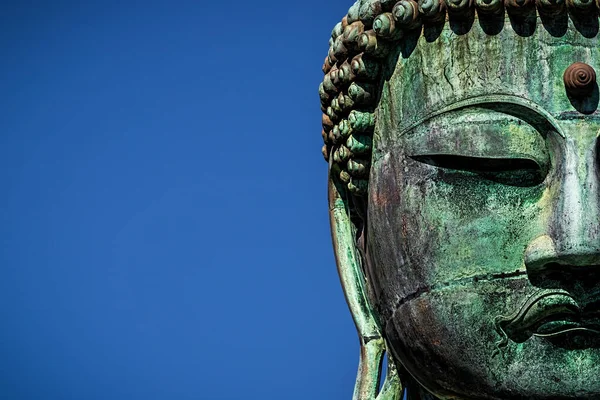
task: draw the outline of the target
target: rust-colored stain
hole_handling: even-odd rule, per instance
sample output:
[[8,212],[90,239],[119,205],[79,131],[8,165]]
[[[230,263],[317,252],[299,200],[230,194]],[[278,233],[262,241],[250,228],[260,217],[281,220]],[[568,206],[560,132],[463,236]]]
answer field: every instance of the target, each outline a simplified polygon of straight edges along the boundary
[[563,78],[567,93],[576,97],[585,96],[591,94],[596,84],[596,74],[594,68],[587,64],[580,62],[576,62],[569,66],[565,71]]

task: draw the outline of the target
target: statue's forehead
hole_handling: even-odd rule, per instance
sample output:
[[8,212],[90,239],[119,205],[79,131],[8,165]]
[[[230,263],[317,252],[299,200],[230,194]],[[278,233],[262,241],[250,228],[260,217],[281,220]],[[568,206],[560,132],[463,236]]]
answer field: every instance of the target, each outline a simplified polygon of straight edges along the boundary
[[555,118],[576,112],[566,93],[563,81],[563,73],[573,63],[578,61],[587,63],[596,69],[600,68],[600,51],[597,38],[586,38],[574,29],[570,29],[562,36],[552,36],[540,23],[532,35],[526,37],[515,33],[508,19],[503,29],[496,35],[486,35],[476,20],[469,33],[458,35],[447,25],[433,42],[421,36],[412,50],[399,56],[394,70],[384,84],[379,111],[384,124],[392,123],[394,132],[403,130],[429,115],[438,112],[451,104],[475,98],[502,98],[513,97],[537,105]]

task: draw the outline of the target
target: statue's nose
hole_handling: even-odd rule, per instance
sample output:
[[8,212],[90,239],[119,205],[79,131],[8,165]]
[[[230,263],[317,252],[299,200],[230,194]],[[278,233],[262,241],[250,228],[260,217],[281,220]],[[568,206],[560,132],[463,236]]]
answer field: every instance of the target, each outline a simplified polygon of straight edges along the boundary
[[530,279],[535,280],[544,279],[551,275],[556,279],[574,278],[576,276],[583,276],[590,280],[595,275],[600,281],[600,190],[596,147],[586,152],[577,152],[572,141],[567,143],[561,158],[560,167],[554,177],[556,193],[552,201],[551,215],[547,233],[534,239],[528,246],[525,252],[525,263]]

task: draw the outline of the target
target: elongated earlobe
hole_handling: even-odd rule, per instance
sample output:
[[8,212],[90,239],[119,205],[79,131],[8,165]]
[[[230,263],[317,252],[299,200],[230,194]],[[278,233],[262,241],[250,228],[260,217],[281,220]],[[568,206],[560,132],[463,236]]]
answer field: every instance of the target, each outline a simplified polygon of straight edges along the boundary
[[[401,400],[403,391],[396,367],[390,357],[385,381],[381,389],[379,383],[386,346],[384,338],[378,325],[367,296],[360,258],[356,245],[355,229],[351,220],[348,200],[349,192],[338,178],[330,174],[329,181],[329,201],[330,219],[333,243],[339,276],[345,296],[359,335],[360,345],[360,355],[359,366],[353,400]],[[330,161],[330,170],[333,163]]]

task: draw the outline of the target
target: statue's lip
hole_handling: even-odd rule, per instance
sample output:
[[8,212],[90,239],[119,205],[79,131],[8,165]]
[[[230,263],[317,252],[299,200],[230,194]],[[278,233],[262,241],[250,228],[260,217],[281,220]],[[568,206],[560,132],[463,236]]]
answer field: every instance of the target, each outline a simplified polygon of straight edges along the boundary
[[560,290],[541,290],[526,300],[516,312],[508,316],[501,316],[496,318],[496,326],[499,331],[515,342],[521,343],[533,336],[544,338],[554,338],[562,335],[593,334],[600,334],[600,301],[589,302],[583,307],[567,292]]
[[533,336],[544,338],[556,338],[562,336],[582,334],[591,334],[600,335],[600,324],[596,323],[586,324],[582,324],[577,322],[565,321],[550,321],[540,326],[533,334]]

